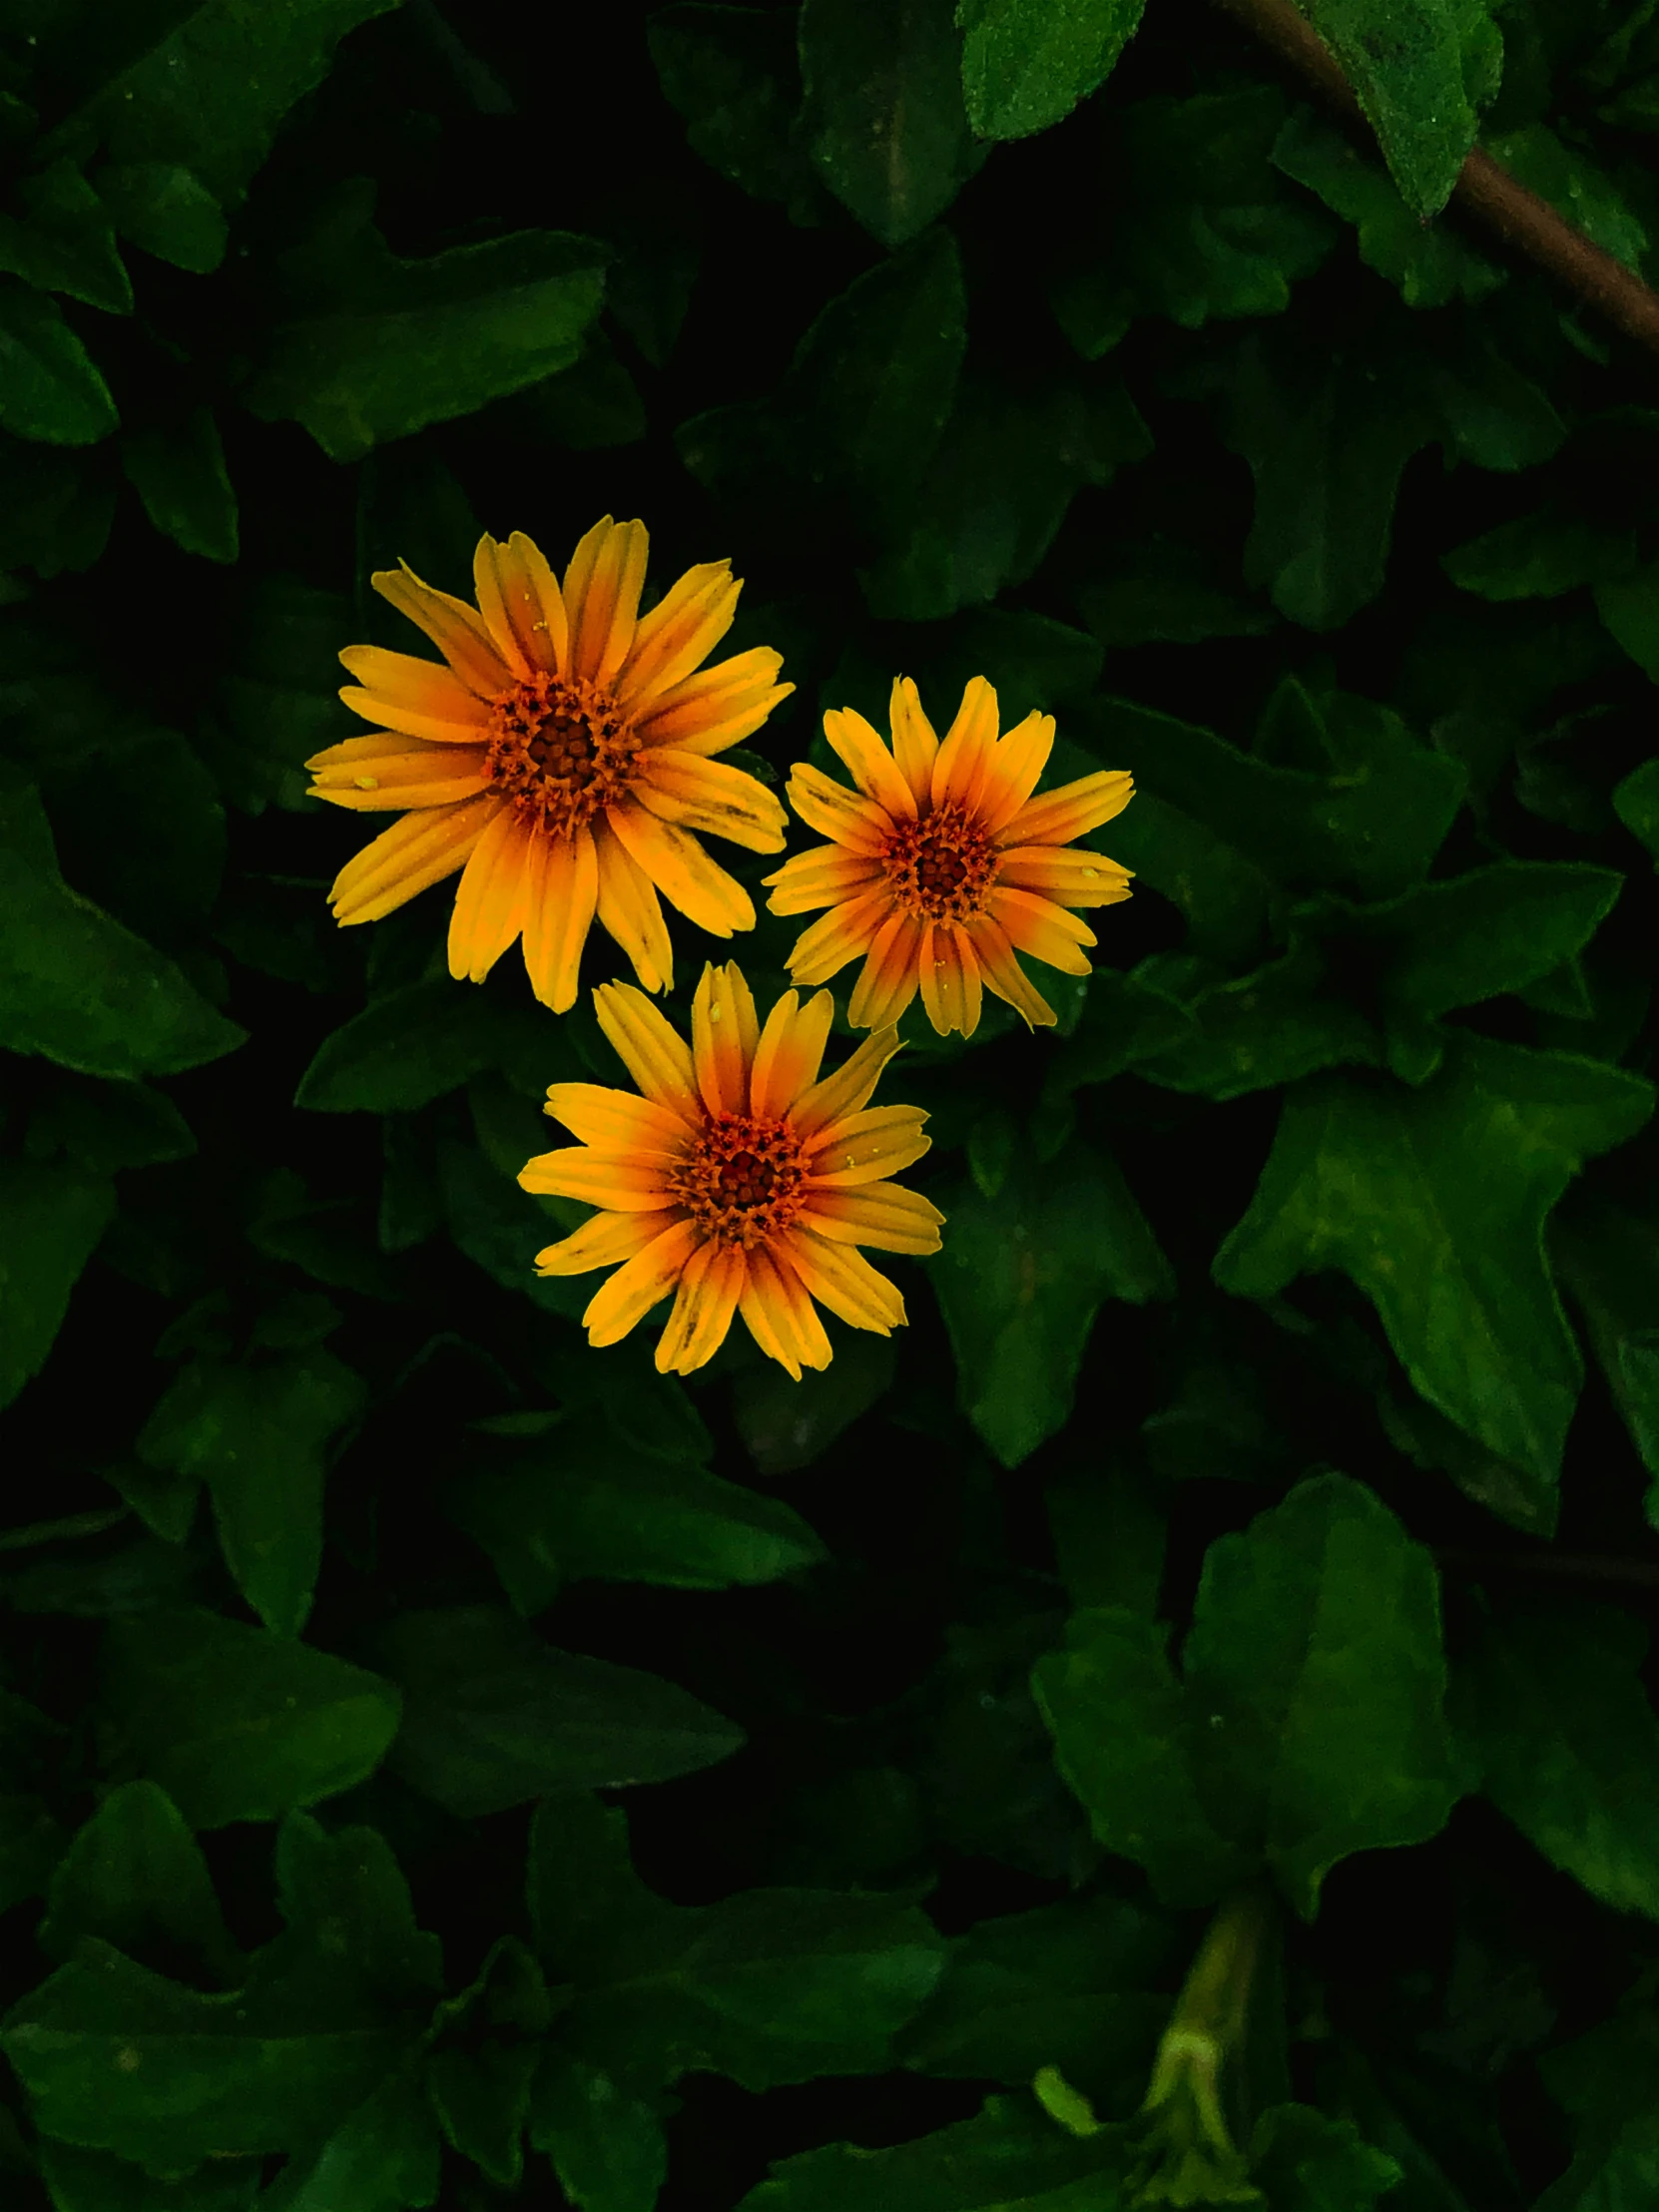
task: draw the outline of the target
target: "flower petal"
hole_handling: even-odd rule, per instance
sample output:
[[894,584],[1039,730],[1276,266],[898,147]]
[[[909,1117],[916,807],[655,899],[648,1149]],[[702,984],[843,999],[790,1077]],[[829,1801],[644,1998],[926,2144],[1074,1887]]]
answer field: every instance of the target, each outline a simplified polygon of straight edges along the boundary
[[787,958],[793,982],[810,986],[825,982],[852,959],[865,955],[893,914],[892,896],[885,882],[881,880],[828,911],[804,931]]
[[747,891],[709,856],[693,834],[626,802],[608,811],[607,820],[621,844],[671,902],[700,926],[721,937],[755,927],[755,909]]
[[692,1011],[693,1062],[702,1099],[710,1114],[742,1114],[748,1111],[751,1069],[758,1041],[758,1020],[752,993],[735,961],[719,966],[708,962],[695,992]]
[[1092,849],[1049,845],[1021,845],[1002,851],[997,865],[997,883],[1040,893],[1069,906],[1092,906],[1122,901],[1131,895],[1128,885],[1133,872]]
[[889,750],[872,726],[853,709],[829,711],[824,718],[824,732],[829,743],[847,768],[861,794],[882,808],[894,822],[916,819],[917,799]]
[[933,1253],[941,1247],[938,1230],[945,1217],[923,1195],[890,1182],[875,1182],[852,1189],[814,1189],[798,1220],[800,1227],[830,1242],[869,1246],[888,1251],[921,1255]]
[[480,699],[491,701],[514,682],[513,673],[492,642],[480,614],[459,599],[426,584],[403,562],[397,570],[376,572],[369,578],[373,587],[384,599],[418,626],[436,644],[459,681]]
[[568,652],[568,632],[563,601],[556,578],[542,553],[526,535],[516,531],[504,545],[487,535],[481,539],[474,560],[475,589],[479,607],[493,641],[522,677],[540,671],[557,674]]
[[662,697],[703,664],[731,627],[742,585],[731,576],[729,559],[690,568],[637,626],[632,648],[614,686],[623,705],[639,708]]
[[920,955],[926,931],[924,923],[903,911],[891,913],[872,940],[865,962],[848,1004],[848,1021],[853,1028],[881,1028],[896,1022],[911,1003],[918,988]]
[[902,1296],[853,1246],[831,1243],[796,1225],[777,1241],[781,1258],[786,1258],[811,1296],[847,1325],[886,1336],[907,1321]]
[[983,676],[972,679],[965,688],[961,705],[933,763],[930,794],[933,807],[949,803],[968,810],[974,806],[990,764],[998,726],[997,694]]
[[797,815],[812,828],[841,846],[861,854],[878,855],[896,827],[883,808],[838,784],[809,763],[797,762],[793,769],[786,796]]
[[556,1013],[568,1012],[577,998],[580,963],[597,904],[598,866],[592,832],[584,826],[568,836],[555,836],[541,830],[534,836],[527,866],[523,944],[524,963],[536,997]]
[[683,1154],[689,1127],[679,1113],[630,1092],[586,1082],[564,1082],[549,1086],[544,1112],[564,1124],[581,1143],[605,1150],[676,1159]]
[[1058,1018],[1023,971],[1004,929],[991,913],[982,911],[965,924],[980,966],[983,982],[997,995],[1016,1008],[1030,1027],[1052,1025]]
[[582,1316],[592,1346],[601,1347],[620,1342],[673,1287],[694,1253],[699,1249],[700,1233],[689,1219],[676,1220],[621,1268],[600,1288]]
[[364,720],[434,742],[480,744],[488,737],[490,709],[462,683],[448,666],[374,646],[346,647],[337,658],[359,683],[339,690],[341,702]]
[[404,815],[349,860],[336,875],[329,894],[335,919],[344,926],[377,919],[462,867],[486,828],[506,804],[491,792],[449,807],[417,810]]
[[664,744],[705,757],[715,755],[757,731],[781,702],[795,690],[794,684],[778,684],[777,675],[783,664],[781,653],[769,648],[754,648],[710,669],[703,669],[642,706],[636,718],[636,730],[646,747]]
[[655,885],[617,840],[605,817],[596,818],[591,830],[598,865],[597,918],[631,961],[641,986],[652,992],[673,988],[672,944]]
[[930,801],[933,768],[938,752],[938,739],[922,708],[914,680],[900,677],[893,682],[889,715],[894,761],[918,803]]
[[523,649],[504,595],[496,559],[500,549],[493,538],[484,534],[475,549],[473,572],[475,597],[479,613],[492,645],[517,680],[528,679],[535,666]]
[[821,1370],[829,1365],[833,1351],[805,1286],[784,1254],[761,1246],[749,1253],[747,1275],[739,1308],[757,1346],[770,1357],[780,1362],[797,1381],[804,1367]]
[[758,1043],[752,1068],[750,1110],[758,1120],[787,1116],[804,1090],[817,1081],[834,1010],[831,993],[819,990],[802,1008],[798,991],[789,990],[775,1003]]
[[530,854],[536,832],[531,819],[506,806],[493,818],[473,848],[457,890],[448,931],[448,965],[452,977],[481,983],[499,958],[521,933],[526,907]]
[[873,1032],[856,1047],[842,1066],[805,1092],[792,1109],[791,1120],[800,1136],[809,1138],[821,1128],[859,1112],[867,1103],[882,1069],[901,1044],[895,1029],[889,1026]]
[[1098,942],[1094,931],[1074,915],[1044,896],[1019,889],[996,886],[986,895],[985,908],[1001,926],[1013,946],[1068,974],[1085,975],[1092,972],[1092,965],[1082,947]]
[[638,758],[638,776],[632,790],[640,805],[659,818],[698,832],[719,834],[751,849],[770,853],[784,849],[788,818],[782,806],[758,779],[734,767],[671,748],[645,749]]
[[483,748],[420,744],[397,732],[387,732],[345,740],[313,756],[305,765],[315,780],[310,795],[353,811],[405,810],[452,804],[488,789]]
[[620,670],[634,641],[638,604],[645,577],[649,543],[645,526],[638,520],[619,524],[607,516],[582,539],[566,572],[562,594],[570,627],[568,674],[606,688]]
[[659,1010],[634,986],[614,983],[596,987],[593,1000],[600,1027],[646,1098],[673,1111],[695,1127],[702,1126],[703,1109],[697,1089],[690,1047]]
[[921,1131],[928,1112],[913,1106],[895,1105],[866,1109],[821,1131],[809,1174],[812,1187],[852,1187],[897,1175],[929,1151],[932,1141]]
[[601,1212],[594,1215],[572,1234],[534,1256],[537,1272],[544,1276],[571,1276],[622,1263],[647,1247],[679,1218],[674,1212]]
[[763,881],[773,890],[768,902],[769,911],[782,915],[793,915],[836,903],[878,880],[881,872],[879,862],[870,856],[845,851],[835,844],[817,846],[795,856]]
[[984,830],[994,835],[1012,819],[1032,794],[1051,754],[1055,732],[1054,717],[1034,711],[1012,730],[1004,734],[994,748],[978,799],[979,822]]
[[655,1364],[659,1373],[691,1374],[705,1365],[724,1342],[736,1313],[747,1275],[746,1256],[741,1246],[729,1246],[712,1239],[693,1254],[682,1274],[676,1301],[656,1350]]
[[961,926],[951,921],[929,923],[922,937],[917,964],[923,1004],[931,1025],[939,1035],[957,1031],[970,1036],[978,1025],[982,1000],[980,972],[971,944]]
[[608,1210],[624,1212],[663,1211],[676,1205],[674,1193],[667,1187],[671,1163],[660,1157],[639,1157],[627,1150],[601,1150],[580,1145],[557,1149],[531,1158],[517,1176],[521,1187],[537,1195],[567,1197]]
[[1134,794],[1130,772],[1100,771],[1030,799],[1001,830],[1002,841],[1007,845],[1063,845],[1121,813]]

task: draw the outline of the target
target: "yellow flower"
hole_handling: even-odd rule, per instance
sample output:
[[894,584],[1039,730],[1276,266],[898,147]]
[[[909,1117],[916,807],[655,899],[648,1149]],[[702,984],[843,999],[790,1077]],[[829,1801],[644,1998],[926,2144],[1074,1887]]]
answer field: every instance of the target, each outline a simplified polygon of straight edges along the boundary
[[541,1275],[575,1275],[616,1266],[583,1315],[592,1345],[616,1344],[673,1290],[676,1300],[655,1354],[658,1371],[689,1374],[710,1360],[740,1312],[758,1346],[795,1376],[828,1365],[832,1353],[814,1301],[852,1326],[884,1335],[906,1320],[901,1295],[855,1248],[924,1254],[938,1250],[941,1215],[925,1198],[888,1180],[928,1150],[921,1108],[867,1105],[881,1069],[899,1045],[890,1027],[861,1042],[838,1070],[821,1079],[820,1068],[833,1013],[831,994],[785,992],[761,1029],[752,995],[736,963],[707,967],[694,998],[690,1049],[659,1011],[631,985],[604,985],[593,994],[600,1024],[644,1095],[583,1083],[554,1084],[545,1109],[581,1141],[530,1160],[518,1179],[529,1192],[575,1198],[601,1209],[575,1233],[536,1257]]
[[789,959],[796,983],[822,984],[857,955],[865,959],[847,1014],[857,1028],[895,1024],[919,989],[933,1029],[971,1034],[980,1019],[982,984],[1014,1006],[1031,1026],[1057,1018],[1018,964],[1021,951],[1071,974],[1088,974],[1095,933],[1065,909],[1126,900],[1131,871],[1092,851],[1065,849],[1073,839],[1117,815],[1133,795],[1127,772],[1099,772],[1033,799],[1055,737],[1053,718],[1036,712],[999,739],[996,693],[982,676],[968,683],[955,721],[941,744],[923,713],[913,681],[899,678],[892,687],[890,745],[855,711],[831,711],[825,716],[825,734],[853,777],[854,793],[806,763],[796,764],[787,796],[799,817],[833,841],[798,854],[769,878],[772,911],[785,915],[831,909],[803,933]]
[[418,580],[408,568],[373,575],[373,587],[438,645],[443,665],[366,645],[339,655],[356,682],[339,696],[378,731],[330,747],[310,761],[316,797],[356,811],[408,810],[340,870],[330,893],[339,923],[373,921],[461,868],[449,933],[450,973],[479,982],[518,937],[536,996],[561,1013],[574,1004],[582,948],[595,917],[630,957],[640,982],[653,992],[672,985],[672,951],[658,893],[716,936],[755,926],[749,894],[707,854],[694,832],[715,833],[762,852],[783,849],[785,811],[755,778],[711,758],[754,732],[794,686],[777,683],[781,655],[759,647],[709,669],[701,665],[731,626],[741,586],[725,561],[692,568],[645,617],[638,614],[649,544],[644,524],[605,518],[581,540],[561,583],[528,537],[481,538],[473,564],[477,609]]

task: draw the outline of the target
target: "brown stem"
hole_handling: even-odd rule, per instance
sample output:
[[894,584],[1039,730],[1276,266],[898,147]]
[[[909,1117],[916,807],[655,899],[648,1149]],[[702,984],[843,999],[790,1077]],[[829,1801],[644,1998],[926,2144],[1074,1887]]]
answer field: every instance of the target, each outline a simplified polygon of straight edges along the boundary
[[[1466,159],[1452,195],[1453,203],[1492,233],[1503,245],[1533,262],[1627,335],[1659,355],[1659,294],[1628,269],[1590,241],[1552,207],[1520,184],[1478,147]],[[1291,0],[1215,0],[1220,6],[1281,56],[1348,120],[1365,122],[1360,104],[1338,61]]]

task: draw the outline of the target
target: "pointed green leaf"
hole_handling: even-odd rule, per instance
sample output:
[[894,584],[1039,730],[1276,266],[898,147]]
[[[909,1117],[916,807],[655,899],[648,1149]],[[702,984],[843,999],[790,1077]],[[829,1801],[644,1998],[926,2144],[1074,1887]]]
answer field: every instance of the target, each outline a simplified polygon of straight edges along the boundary
[[1144,0],[1074,0],[1057,7],[1049,0],[958,0],[957,20],[963,31],[962,81],[972,129],[982,138],[1012,139],[1043,131],[1061,120],[1105,80],[1140,21]]
[[0,428],[17,437],[63,446],[88,446],[109,435],[119,422],[115,403],[100,372],[56,304],[45,295],[9,277],[0,277]]
[[74,1288],[116,1211],[114,1187],[106,1180],[69,1167],[46,1165],[26,1158],[0,1157],[0,1405],[9,1404],[45,1363],[64,1320]]

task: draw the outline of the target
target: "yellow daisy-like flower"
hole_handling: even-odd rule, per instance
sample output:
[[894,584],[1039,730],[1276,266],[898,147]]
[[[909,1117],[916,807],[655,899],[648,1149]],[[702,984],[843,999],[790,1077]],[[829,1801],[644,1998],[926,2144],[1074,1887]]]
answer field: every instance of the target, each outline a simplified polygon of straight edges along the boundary
[[1090,850],[1066,850],[1072,840],[1120,813],[1134,793],[1128,772],[1100,772],[1033,798],[1054,741],[1054,718],[1035,712],[999,739],[995,690],[980,676],[966,686],[959,712],[941,744],[922,710],[913,681],[895,680],[890,700],[891,744],[851,709],[827,713],[824,732],[858,787],[851,792],[807,763],[796,764],[787,794],[798,816],[833,841],[801,853],[768,878],[771,910],[784,916],[830,908],[801,935],[789,959],[798,984],[822,984],[859,954],[865,961],[847,1011],[854,1027],[895,1024],[919,990],[933,1029],[971,1034],[980,1019],[983,985],[1014,1006],[1031,1026],[1057,1019],[1019,965],[1019,951],[1073,975],[1091,971],[1083,949],[1098,940],[1068,909],[1127,899],[1131,871]]
[[794,686],[777,682],[782,656],[759,647],[709,669],[701,665],[731,626],[741,586],[725,561],[692,568],[646,616],[638,614],[649,546],[644,525],[605,518],[581,540],[561,583],[528,537],[481,538],[474,561],[477,609],[423,583],[407,568],[373,575],[373,587],[438,645],[442,665],[367,645],[339,655],[356,682],[339,697],[378,731],[330,747],[309,761],[316,796],[355,811],[407,811],[338,872],[330,894],[340,924],[372,921],[461,869],[448,938],[450,973],[479,982],[518,937],[535,994],[559,1013],[574,1004],[582,948],[595,917],[628,955],[648,991],[672,985],[672,949],[658,894],[719,937],[756,924],[749,893],[705,852],[696,832],[719,834],[763,853],[782,850],[787,816],[757,779],[712,758],[756,731]]
[[601,1209],[575,1233],[536,1256],[540,1274],[559,1277],[615,1266],[582,1317],[593,1346],[616,1344],[672,1291],[676,1299],[655,1355],[658,1371],[688,1374],[707,1363],[740,1313],[759,1347],[799,1381],[803,1368],[823,1369],[832,1354],[814,1301],[852,1326],[885,1335],[906,1319],[900,1293],[863,1258],[858,1246],[919,1255],[938,1250],[941,1215],[925,1198],[888,1180],[929,1149],[918,1107],[867,1105],[879,1073],[900,1042],[890,1027],[863,1041],[836,1072],[819,1075],[833,1010],[830,994],[784,993],[761,1029],[750,989],[736,964],[707,968],[693,1000],[691,1047],[632,985],[604,985],[593,994],[600,1023],[643,1095],[584,1083],[554,1084],[545,1109],[581,1141],[530,1160],[518,1179],[527,1191],[575,1198]]

